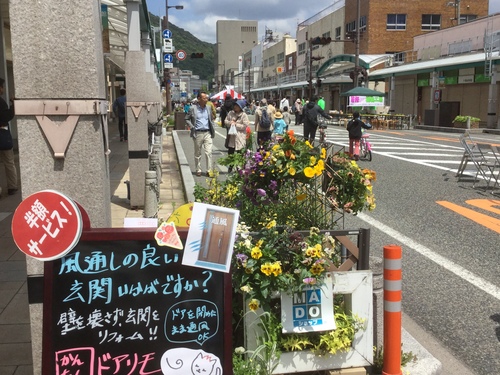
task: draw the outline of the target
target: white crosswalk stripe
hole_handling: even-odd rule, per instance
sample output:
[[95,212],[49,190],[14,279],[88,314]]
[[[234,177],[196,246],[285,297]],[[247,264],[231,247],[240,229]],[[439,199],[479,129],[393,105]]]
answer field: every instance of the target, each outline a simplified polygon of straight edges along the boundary
[[[380,155],[406,161],[417,164],[428,166],[438,169],[456,173],[463,157],[464,151],[460,144],[455,145],[442,145],[431,142],[408,139],[387,134],[382,134],[374,132],[370,132],[370,141],[372,145],[372,152],[375,158]],[[344,146],[347,150],[349,143],[347,131],[343,128],[329,127],[327,130],[327,140],[339,146]],[[474,176],[476,175],[476,170],[470,162],[463,174]]]

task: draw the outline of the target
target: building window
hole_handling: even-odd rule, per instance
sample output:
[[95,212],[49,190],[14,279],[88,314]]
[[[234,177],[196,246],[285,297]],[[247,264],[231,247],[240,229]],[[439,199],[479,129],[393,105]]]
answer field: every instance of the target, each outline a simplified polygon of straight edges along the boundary
[[335,30],[335,38],[336,40],[340,40],[341,38],[341,27],[336,27]]
[[441,26],[441,15],[431,14],[423,14],[422,17],[422,24],[421,26],[422,30],[440,30]]
[[360,22],[359,20],[360,28],[360,32],[365,32],[366,30],[367,21],[367,17],[366,16],[362,16],[361,18],[360,16]]
[[241,32],[253,32],[253,33],[257,32],[257,28],[254,26],[242,26],[241,28]]
[[406,30],[406,14],[387,14],[387,21],[386,30]]
[[275,57],[273,56],[269,58],[269,66],[274,66],[275,64]]
[[269,63],[268,59],[265,59],[264,62],[264,66],[263,64],[264,68],[267,67],[268,67]]
[[280,53],[277,56],[277,62],[278,64],[284,62],[285,56],[284,52]]
[[352,32],[356,30],[356,21],[352,21],[352,22],[346,24],[346,32]]
[[327,32],[322,34],[322,37],[327,38],[329,38],[331,36],[330,31]]
[[305,43],[300,43],[298,47],[298,55],[301,55],[305,53],[306,51],[306,43],[304,42]]
[[467,15],[461,14],[460,17],[460,22],[458,23],[462,24],[473,21],[474,20],[477,18],[477,15]]

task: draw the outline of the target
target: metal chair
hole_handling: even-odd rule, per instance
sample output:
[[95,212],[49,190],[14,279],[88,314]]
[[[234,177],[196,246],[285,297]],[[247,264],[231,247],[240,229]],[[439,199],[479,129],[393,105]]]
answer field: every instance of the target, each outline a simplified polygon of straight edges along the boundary
[[498,153],[498,149],[494,146],[489,144],[483,144],[474,142],[468,133],[465,133],[460,136],[460,142],[464,148],[464,156],[457,172],[457,177],[462,175],[469,161],[473,163],[476,169],[473,186],[474,188],[479,175],[487,182],[486,188],[489,188],[491,182],[495,180],[494,187],[499,184],[500,162],[500,157]]

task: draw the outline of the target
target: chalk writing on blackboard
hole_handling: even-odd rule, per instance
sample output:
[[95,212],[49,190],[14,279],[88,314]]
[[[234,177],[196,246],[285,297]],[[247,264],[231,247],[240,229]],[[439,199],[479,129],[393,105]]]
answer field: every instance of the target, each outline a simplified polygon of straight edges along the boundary
[[194,267],[187,267],[181,264],[183,254],[176,250],[163,247],[158,249],[152,241],[91,241],[76,246],[73,252],[51,263],[51,274],[54,279],[52,288],[45,290],[50,295],[52,307],[46,318],[50,320],[51,352],[47,357],[52,364],[44,374],[57,374],[74,375],[81,374],[102,375],[121,374],[140,375],[159,374],[191,374],[201,370],[207,375],[222,375],[221,362],[225,355],[225,322],[223,304],[225,294],[215,293],[224,285],[221,273]]

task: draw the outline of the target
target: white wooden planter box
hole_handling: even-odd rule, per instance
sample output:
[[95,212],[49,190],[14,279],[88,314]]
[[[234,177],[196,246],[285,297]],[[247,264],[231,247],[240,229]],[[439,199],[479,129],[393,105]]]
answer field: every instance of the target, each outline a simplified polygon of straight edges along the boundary
[[[347,272],[332,272],[334,283],[334,294],[341,294],[345,295],[347,310],[364,321],[364,329],[359,330],[355,335],[352,347],[348,352],[340,352],[333,355],[317,356],[309,351],[286,352],[281,355],[278,365],[273,372],[275,374],[294,373],[319,370],[331,370],[345,368],[369,366],[373,364],[373,320],[372,275],[371,271],[351,271]],[[260,332],[257,323],[259,312],[254,314],[250,313],[245,314],[245,340],[247,349],[254,350],[257,345],[256,335]]]

